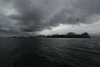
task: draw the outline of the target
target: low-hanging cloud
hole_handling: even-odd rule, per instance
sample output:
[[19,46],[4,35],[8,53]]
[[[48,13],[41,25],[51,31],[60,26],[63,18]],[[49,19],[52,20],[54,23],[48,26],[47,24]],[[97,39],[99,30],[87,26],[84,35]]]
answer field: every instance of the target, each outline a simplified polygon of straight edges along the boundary
[[[13,8],[15,9],[17,13],[16,14],[12,14],[8,17],[12,18],[12,19],[17,21],[17,24],[15,24],[19,27],[20,31],[29,32],[31,32],[40,31],[44,29],[49,28],[56,26],[60,24],[75,24],[86,23],[84,24],[88,23],[92,23],[98,20],[100,13],[100,0],[14,0],[13,4],[14,6]],[[79,20],[77,23],[76,19],[79,18]]]

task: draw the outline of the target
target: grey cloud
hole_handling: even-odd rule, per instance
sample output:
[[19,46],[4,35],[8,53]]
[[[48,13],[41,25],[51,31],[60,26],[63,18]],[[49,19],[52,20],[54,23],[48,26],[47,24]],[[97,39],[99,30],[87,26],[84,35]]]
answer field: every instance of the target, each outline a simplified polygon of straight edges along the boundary
[[[100,0],[15,0],[14,3],[14,7],[18,13],[19,14],[16,14],[10,15],[11,18],[19,22],[16,24],[20,29],[22,31],[27,32],[31,32],[40,31],[46,28],[48,28],[56,26],[60,24],[75,24],[86,23],[84,24],[88,23],[89,24],[94,22],[99,18],[96,18],[97,14],[99,17],[100,11]],[[80,19],[77,23],[76,20],[77,18],[81,18]]]
[[[87,23],[92,23],[97,21],[98,19],[99,18],[100,18],[100,6],[99,8],[100,4],[99,5],[100,1],[100,0],[76,0],[76,2],[71,5],[73,6],[69,9],[65,8],[67,9],[62,10],[62,12],[55,16],[52,22],[62,23],[60,22],[64,23],[71,24],[77,24],[84,23],[82,24]],[[78,18],[80,19],[79,22],[76,22],[77,17]],[[97,15],[98,17],[96,17]]]
[[9,12],[13,11],[11,9],[13,5],[11,4],[12,0],[0,0],[0,34],[15,34],[16,33],[17,34],[18,33],[16,28],[14,24],[15,24],[14,20],[12,19],[8,16]]
[[[49,22],[48,21],[56,12],[60,11],[63,7],[59,7],[59,3],[62,1],[58,0],[58,3],[57,0],[51,0],[53,1],[47,0],[16,0],[15,3],[15,8],[19,14],[15,15],[11,15],[10,17],[18,21],[17,25],[19,26],[21,31],[24,31],[29,32],[27,31],[31,32],[34,31],[32,32],[36,31],[40,31],[40,30],[48,27],[49,26]],[[46,22],[43,22],[44,21]]]

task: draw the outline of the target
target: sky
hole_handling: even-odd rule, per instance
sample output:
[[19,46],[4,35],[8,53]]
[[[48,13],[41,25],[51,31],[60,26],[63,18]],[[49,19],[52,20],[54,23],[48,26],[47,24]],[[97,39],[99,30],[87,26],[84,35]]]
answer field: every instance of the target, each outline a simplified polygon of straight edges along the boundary
[[65,34],[69,32],[73,32],[80,33],[87,32],[92,35],[100,35],[100,0],[0,0],[0,36],[20,36],[22,35],[27,36],[32,35],[32,36],[36,35],[40,35],[40,34],[44,35],[59,34]]

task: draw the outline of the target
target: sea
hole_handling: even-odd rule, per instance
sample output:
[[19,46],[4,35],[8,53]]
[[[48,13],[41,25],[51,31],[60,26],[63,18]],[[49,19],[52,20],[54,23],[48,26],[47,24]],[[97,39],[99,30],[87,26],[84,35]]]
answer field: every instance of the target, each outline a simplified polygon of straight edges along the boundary
[[100,38],[0,38],[0,67],[100,67]]

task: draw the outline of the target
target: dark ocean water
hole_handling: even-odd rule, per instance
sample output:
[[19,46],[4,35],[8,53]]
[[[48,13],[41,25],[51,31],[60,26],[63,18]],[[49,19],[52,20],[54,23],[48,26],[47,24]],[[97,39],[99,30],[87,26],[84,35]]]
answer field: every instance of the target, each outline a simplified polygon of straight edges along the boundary
[[35,38],[0,38],[0,67],[100,67],[100,39],[98,38],[99,39],[94,38],[93,40],[93,38],[89,39],[67,39],[59,38],[61,39],[51,38],[52,39],[46,38],[37,39]]

